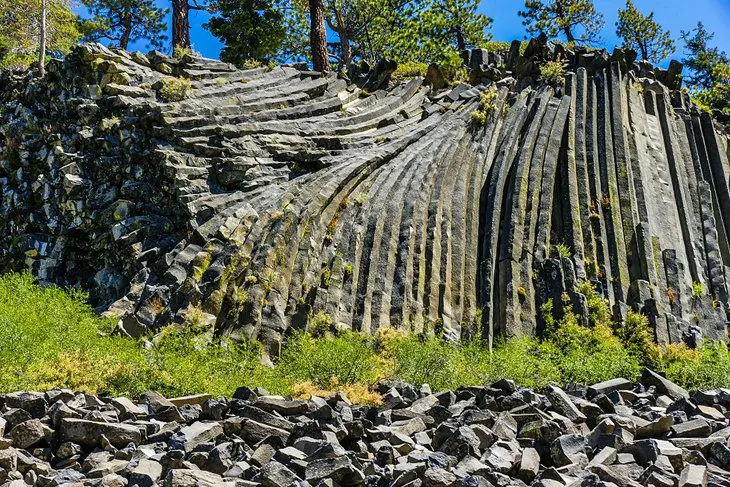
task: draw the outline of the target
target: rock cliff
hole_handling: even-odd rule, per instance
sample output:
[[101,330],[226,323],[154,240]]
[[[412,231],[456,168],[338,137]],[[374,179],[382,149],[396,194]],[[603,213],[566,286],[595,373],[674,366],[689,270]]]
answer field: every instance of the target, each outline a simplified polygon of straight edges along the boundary
[[[520,54],[519,42],[502,54],[478,50],[465,54],[472,82],[439,89],[438,76],[389,83],[389,64],[363,68],[352,80],[290,67],[238,70],[226,63],[188,56],[177,60],[155,52],[146,55],[110,50],[95,44],[80,46],[63,61],[52,61],[45,79],[6,71],[0,78],[0,269],[30,269],[42,280],[87,289],[95,306],[119,317],[122,328],[132,335],[180,320],[192,310],[232,337],[258,337],[275,353],[288,328],[306,328],[309,318],[322,310],[338,325],[367,332],[386,326],[420,328],[437,324],[453,338],[479,332],[488,337],[540,333],[546,302],[558,316],[568,305],[585,316],[588,305],[577,284],[590,281],[611,303],[619,320],[630,306],[648,315],[660,343],[726,337],[730,219],[730,138],[679,89],[681,66],[673,62],[669,70],[654,69],[629,51],[572,51],[537,38]],[[565,80],[541,81],[539,69],[552,59],[564,63]]]

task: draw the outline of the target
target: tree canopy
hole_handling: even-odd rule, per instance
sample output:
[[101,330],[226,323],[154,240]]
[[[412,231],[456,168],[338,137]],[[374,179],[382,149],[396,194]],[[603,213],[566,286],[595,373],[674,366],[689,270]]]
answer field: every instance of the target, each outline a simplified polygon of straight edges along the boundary
[[578,43],[593,44],[600,41],[599,32],[605,23],[602,14],[597,12],[592,0],[525,0],[525,10],[517,12],[524,19],[523,24],[526,28],[528,33],[534,35],[544,33],[550,38],[557,38],[563,35],[568,43]]
[[714,34],[707,31],[702,22],[698,22],[696,27],[690,31],[681,31],[681,37],[685,44],[686,57],[682,60],[685,65],[690,71],[684,78],[685,83],[691,88],[703,90],[712,89],[718,78],[718,69],[729,63],[728,58],[724,52],[715,47],[711,47],[707,44],[714,38]]
[[616,33],[624,42],[624,46],[634,49],[640,53],[642,59],[653,62],[658,62],[672,54],[674,50],[674,44],[669,31],[663,29],[654,19],[654,11],[646,16],[636,8],[631,0],[626,0],[626,9],[618,9],[619,20],[616,24]]
[[[42,2],[34,0],[0,0],[0,67],[27,67],[39,57],[43,27],[42,16]],[[67,0],[45,0],[46,15],[45,30],[45,52],[52,55],[62,55],[77,43],[82,36],[82,25],[79,19],[71,10],[71,2]]]
[[221,52],[221,60],[241,66],[245,60],[267,61],[272,59],[280,49],[286,36],[286,30],[283,12],[267,0],[217,0],[213,7],[214,14],[204,26],[225,44]]
[[141,39],[147,40],[148,45],[159,49],[163,47],[167,37],[165,33],[167,29],[167,25],[164,19],[169,10],[157,7],[154,0],[84,0],[84,4],[93,16],[90,32],[84,37],[88,40],[108,40],[114,45],[126,50],[130,42],[135,42]]

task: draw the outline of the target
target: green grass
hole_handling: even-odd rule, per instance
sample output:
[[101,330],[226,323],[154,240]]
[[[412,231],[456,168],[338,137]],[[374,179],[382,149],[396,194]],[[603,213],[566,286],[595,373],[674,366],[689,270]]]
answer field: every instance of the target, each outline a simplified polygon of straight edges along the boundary
[[503,377],[539,390],[549,384],[592,383],[616,377],[636,378],[644,365],[666,372],[668,378],[687,388],[730,387],[730,353],[724,343],[710,343],[695,351],[680,345],[654,346],[647,319],[632,312],[623,327],[611,323],[608,305],[588,284],[579,289],[586,295],[590,312],[589,326],[584,326],[569,309],[560,320],[553,317],[552,306],[544,305],[540,313],[550,324],[546,339],[518,338],[498,341],[491,352],[481,340],[474,339],[457,346],[444,342],[434,332],[409,335],[387,328],[374,335],[337,331],[330,316],[320,312],[312,318],[311,333],[294,332],[272,368],[261,365],[261,346],[255,342],[237,343],[214,337],[212,330],[190,323],[181,327],[169,326],[150,339],[153,345],[145,349],[140,342],[111,334],[115,324],[94,314],[82,292],[49,286],[42,289],[29,275],[8,273],[0,278],[0,392],[23,390],[44,390],[58,386],[94,393],[136,396],[151,388],[171,397],[202,392],[230,396],[238,386],[261,386],[273,393],[288,395],[324,394],[336,390],[347,390],[354,400],[377,404],[378,396],[372,392],[374,384],[383,379],[402,379],[416,384],[429,383],[434,390],[452,389],[464,385],[488,384]]

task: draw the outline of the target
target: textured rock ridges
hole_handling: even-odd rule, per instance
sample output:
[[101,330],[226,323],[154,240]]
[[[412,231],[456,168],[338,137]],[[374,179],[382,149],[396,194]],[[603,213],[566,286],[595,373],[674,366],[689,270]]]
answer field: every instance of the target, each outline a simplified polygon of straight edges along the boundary
[[[221,62],[186,56],[181,61],[153,52],[146,56],[110,50],[95,44],[81,46],[63,61],[54,61],[45,80],[5,72],[0,79],[0,266],[5,269],[29,268],[42,280],[87,288],[95,304],[119,316],[126,332],[133,335],[179,320],[194,307],[223,334],[261,339],[275,354],[288,327],[305,328],[310,316],[322,310],[341,326],[368,332],[388,325],[416,330],[438,321],[453,338],[472,332],[479,315],[484,335],[536,334],[543,328],[540,307],[551,299],[558,317],[567,304],[585,314],[586,301],[576,284],[590,280],[622,318],[629,306],[649,316],[659,343],[725,337],[730,223],[728,136],[677,89],[678,64],[665,71],[637,61],[631,51],[570,51],[543,40],[533,40],[521,55],[517,44],[507,53],[467,52],[472,82],[436,90],[421,78],[391,84],[374,67],[365,79],[368,90],[332,75],[284,67],[241,71]],[[187,78],[193,86],[181,102],[164,102],[161,87],[175,77]],[[540,81],[539,66],[558,57],[566,63],[565,83]],[[484,126],[470,121],[484,91],[490,91]]]

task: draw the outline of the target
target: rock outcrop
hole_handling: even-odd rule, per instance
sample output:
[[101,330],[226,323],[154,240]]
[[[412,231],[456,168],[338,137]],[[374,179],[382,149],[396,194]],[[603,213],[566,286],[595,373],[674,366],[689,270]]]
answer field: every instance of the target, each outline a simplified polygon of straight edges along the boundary
[[22,392],[0,396],[0,484],[10,487],[75,485],[86,486],[248,487],[363,486],[454,487],[476,486],[591,487],[728,487],[730,475],[729,422],[730,391],[723,389],[689,393],[649,370],[645,370],[638,385],[621,378],[568,390],[548,385],[546,396],[503,379],[487,387],[466,387],[451,391],[432,392],[427,384],[420,387],[398,382],[378,384],[385,403],[379,408],[353,404],[342,393],[302,400],[273,396],[260,389],[239,388],[232,398],[212,398],[207,394],[167,399],[155,392],[147,392],[136,403],[126,398],[101,397],[57,389],[44,393]]
[[[389,325],[417,330],[437,322],[454,338],[478,331],[487,336],[539,333],[544,323],[539,309],[551,300],[558,315],[567,305],[584,314],[588,305],[576,284],[589,280],[611,303],[619,320],[630,307],[649,316],[659,343],[726,337],[730,221],[729,136],[677,88],[681,66],[674,62],[667,71],[653,68],[628,51],[572,51],[537,38],[521,54],[518,42],[504,54],[477,50],[465,54],[472,82],[437,90],[418,77],[403,83],[388,83],[389,63],[357,71],[361,87],[338,77],[289,67],[237,70],[228,64],[195,57],[174,59],[155,52],[130,54],[93,44],[81,46],[64,60],[51,62],[45,79],[5,72],[0,78],[0,268],[29,269],[42,280],[87,289],[95,306],[119,316],[122,328],[132,336],[181,319],[192,309],[231,337],[258,337],[276,354],[287,328],[306,328],[310,316],[323,310],[337,325],[368,332]],[[540,67],[557,58],[565,65],[564,80],[540,80]],[[471,120],[475,110],[484,114],[483,123]]]

